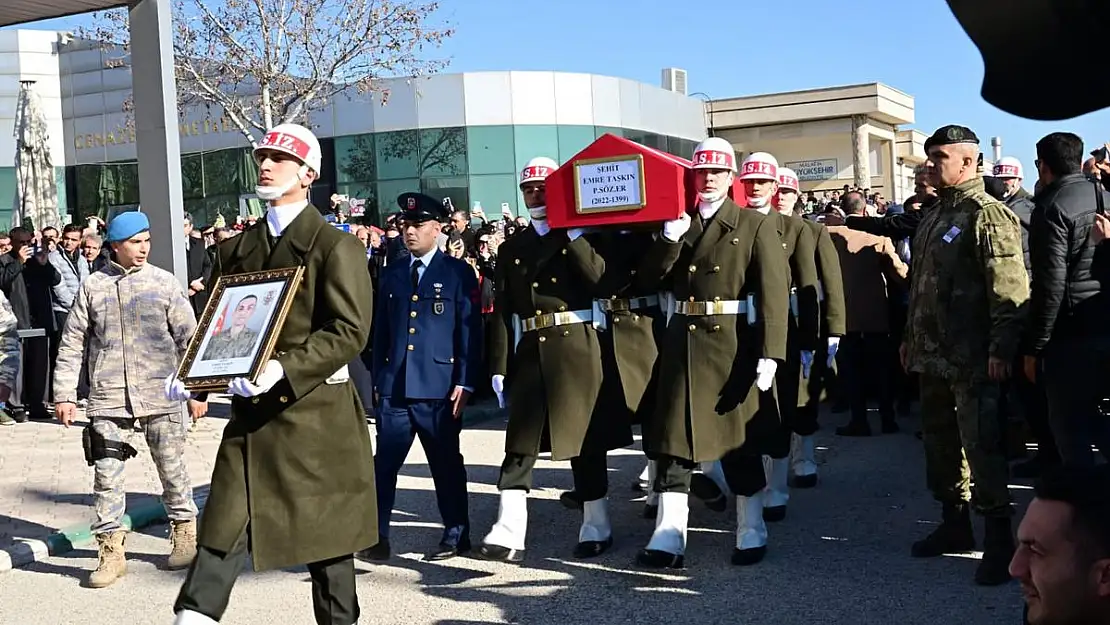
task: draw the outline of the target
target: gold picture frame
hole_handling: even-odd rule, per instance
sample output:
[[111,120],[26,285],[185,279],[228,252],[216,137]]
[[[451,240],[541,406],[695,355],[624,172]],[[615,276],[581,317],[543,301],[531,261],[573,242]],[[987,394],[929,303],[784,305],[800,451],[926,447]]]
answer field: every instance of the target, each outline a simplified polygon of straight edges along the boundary
[[303,276],[303,266],[220,276],[211,290],[209,299],[178,369],[178,378],[189,391],[224,391],[232,379],[242,377],[254,380],[273,353],[281,330]]
[[[636,210],[640,210],[646,207],[646,186],[644,160],[643,154],[629,154],[625,155],[577,160],[573,162],[575,209],[577,214],[592,214]],[[611,164],[626,163],[634,160],[637,164],[637,185],[640,201],[631,203],[598,207],[583,207],[583,201],[581,185],[582,177],[581,167],[605,164]]]

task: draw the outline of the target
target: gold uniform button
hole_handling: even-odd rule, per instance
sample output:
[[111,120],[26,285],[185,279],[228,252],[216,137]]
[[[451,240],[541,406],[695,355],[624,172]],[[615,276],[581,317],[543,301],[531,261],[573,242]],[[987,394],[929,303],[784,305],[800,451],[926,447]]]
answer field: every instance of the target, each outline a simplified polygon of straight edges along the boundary
[[633,314],[631,318],[635,321],[639,320],[640,316],[637,314]]
[[713,333],[714,332],[716,332],[720,331],[721,327],[720,325],[714,325],[712,328]]
[[568,330],[564,330],[561,334],[565,337],[570,335],[570,331]]
[[692,324],[688,326],[688,330],[691,332],[693,332],[696,330],[696,326],[693,324]]
[[389,357],[386,357],[385,360],[386,363],[389,363],[390,360]]
[[539,285],[538,282],[533,282],[532,284],[532,288],[538,288]]
[[414,351],[414,347],[411,343],[407,346],[407,350],[410,351]]
[[543,314],[544,313],[540,310],[536,310],[535,313],[536,316],[539,316]]
[[562,305],[558,307],[558,309],[561,313],[562,312],[566,311],[566,306],[564,305]]
[[252,404],[258,404],[261,398],[255,397],[251,399]]
[[620,317],[614,317],[613,321],[615,324],[620,322]]
[[557,278],[555,277],[551,277],[550,281],[552,282],[550,283],[557,283]]
[[720,271],[720,266],[714,266],[712,270],[715,274],[716,273]]
[[279,397],[279,401],[282,403],[288,403],[289,400],[288,397],[283,395]]
[[690,265],[689,268],[689,272],[691,273],[695,273],[697,269],[698,268],[694,265]]
[[542,336],[540,336],[538,340],[542,343],[546,341],[546,337]]
[[417,333],[415,328],[409,328],[409,335]]
[[690,296],[689,299],[690,302],[695,302],[696,300],[694,296]]
[[411,311],[410,313],[410,317],[412,318],[416,318],[417,316],[417,312],[415,311]]
[[738,245],[739,241],[739,239],[738,238],[734,238],[731,240],[731,244],[734,245]]
[[637,274],[637,270],[633,269],[631,270],[630,271],[630,275],[636,276],[635,275]]
[[563,248],[561,253],[564,255],[567,255],[568,253],[567,249]]
[[450,363],[454,363],[455,361],[456,360],[452,357],[448,359]]
[[412,299],[413,302],[417,302],[419,298],[417,294],[413,294],[411,299]]
[[715,302],[720,302],[721,300],[721,298],[719,297],[714,297],[713,300]]
[[514,264],[519,265],[520,265],[521,261],[519,258],[518,259],[514,259]]

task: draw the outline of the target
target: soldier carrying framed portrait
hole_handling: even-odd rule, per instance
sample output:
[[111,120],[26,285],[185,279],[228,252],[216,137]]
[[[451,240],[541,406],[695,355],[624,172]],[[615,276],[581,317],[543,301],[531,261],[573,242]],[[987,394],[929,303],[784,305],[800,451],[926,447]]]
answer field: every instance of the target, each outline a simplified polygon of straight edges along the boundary
[[297,267],[221,276],[212,288],[211,295],[179,368],[178,377],[189,391],[216,391],[225,389],[231,380],[237,377],[255,378],[272,355],[275,343],[302,278],[303,268]]

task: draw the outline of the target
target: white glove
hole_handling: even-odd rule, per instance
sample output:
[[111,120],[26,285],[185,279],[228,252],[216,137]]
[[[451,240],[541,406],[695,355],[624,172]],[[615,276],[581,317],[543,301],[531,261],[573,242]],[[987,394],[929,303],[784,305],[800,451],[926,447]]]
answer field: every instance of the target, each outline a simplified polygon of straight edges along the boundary
[[505,408],[504,387],[504,375],[493,375],[492,378],[491,384],[497,398],[499,408]]
[[264,366],[256,381],[252,383],[249,379],[242,377],[232,379],[228,386],[229,393],[242,397],[255,397],[265,393],[286,376],[281,363],[275,360],[269,360]]
[[164,380],[164,389],[165,397],[168,401],[181,402],[189,400],[193,398],[193,394],[186,389],[184,383],[179,380],[176,374],[172,374]]
[[688,213],[683,213],[679,218],[664,222],[663,227],[663,237],[672,242],[678,242],[691,226],[691,218]]
[[572,228],[567,230],[567,235],[570,241],[573,241],[580,237],[587,232],[585,228]]
[[802,378],[809,379],[811,369],[814,359],[814,352],[812,351],[803,350],[801,352]]
[[832,368],[837,354],[840,338],[841,337],[828,337],[827,356],[827,367]]
[[777,363],[774,359],[762,358],[757,362],[756,373],[756,386],[761,391],[768,391],[772,386],[777,368]]

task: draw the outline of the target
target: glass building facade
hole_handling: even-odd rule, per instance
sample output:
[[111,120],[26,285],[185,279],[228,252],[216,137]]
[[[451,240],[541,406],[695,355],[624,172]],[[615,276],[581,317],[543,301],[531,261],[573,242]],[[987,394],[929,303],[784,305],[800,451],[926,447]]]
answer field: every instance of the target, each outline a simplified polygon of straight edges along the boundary
[[[525,214],[517,183],[518,173],[529,159],[543,155],[564,163],[606,132],[687,158],[706,132],[703,101],[626,79],[586,74],[505,71],[437,75],[420,79],[384,81],[381,93],[339,95],[303,120],[320,138],[323,157],[319,181],[312,187],[312,202],[326,208],[333,192],[366,201],[365,222],[376,223],[397,210],[397,195],[419,190],[464,210],[479,206],[491,217],[500,214],[504,203],[514,215]],[[99,50],[87,49],[62,55],[62,106],[66,153],[65,184],[69,210],[79,218],[96,213],[104,218],[140,203],[133,136],[125,130],[127,118],[109,103],[125,100],[130,91],[118,91],[123,79],[98,61]],[[261,204],[252,200],[257,173],[247,140],[224,118],[205,109],[185,112],[180,120],[183,205],[197,223],[212,223],[219,215],[229,222],[244,212],[261,213]]]

